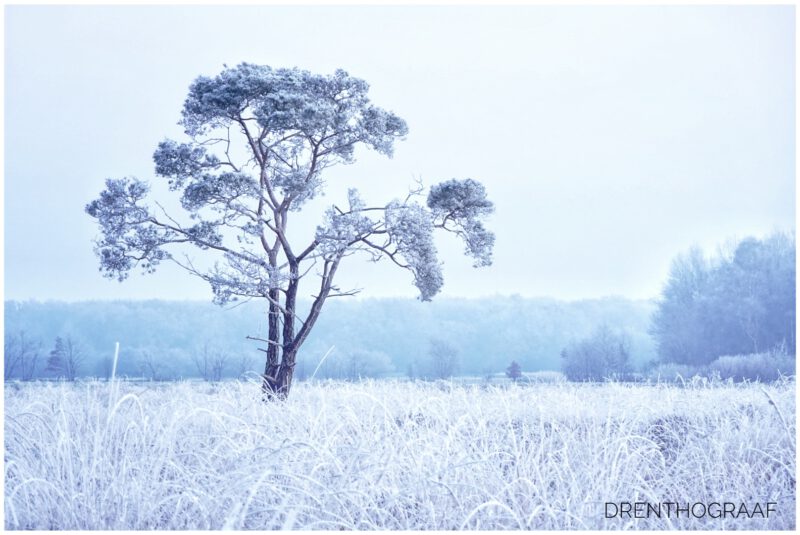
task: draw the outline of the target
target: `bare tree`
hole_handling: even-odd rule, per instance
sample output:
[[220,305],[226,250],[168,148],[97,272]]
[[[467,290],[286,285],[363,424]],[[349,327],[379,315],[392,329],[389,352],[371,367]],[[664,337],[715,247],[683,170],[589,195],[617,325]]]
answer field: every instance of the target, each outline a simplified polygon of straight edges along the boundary
[[211,371],[212,381],[220,381],[224,373],[229,358],[228,354],[221,351],[216,351],[213,356],[211,363]]
[[442,340],[434,338],[430,340],[429,354],[429,359],[430,367],[433,378],[440,379],[446,379],[451,377],[458,371],[458,350],[450,344]]
[[16,333],[6,337],[4,341],[4,379],[8,380],[17,375],[24,381],[29,381],[35,376],[39,359],[41,354],[41,342],[37,340],[33,340],[28,337],[23,329]]
[[161,381],[165,379],[165,367],[163,362],[156,358],[153,352],[146,350],[141,352],[138,361],[138,365],[141,375],[151,381]]
[[220,381],[229,360],[229,355],[220,349],[213,349],[209,348],[208,344],[204,344],[203,348],[194,354],[192,358],[198,371],[203,379],[207,381],[214,382]]
[[17,339],[13,337],[6,336],[4,343],[4,380],[7,381],[13,377],[20,365],[20,351]]
[[[494,210],[482,185],[473,179],[451,180],[432,186],[423,205],[419,201],[424,189],[420,186],[403,199],[367,207],[356,189],[350,189],[345,203],[333,204],[325,211],[314,235],[297,242],[289,231],[289,220],[311,199],[323,194],[323,171],[333,165],[354,163],[355,148],[361,145],[391,157],[395,141],[407,135],[407,125],[399,116],[370,104],[367,83],[340,70],[326,77],[297,69],[280,69],[244,63],[224,70],[216,77],[198,77],[190,87],[180,121],[188,138],[187,142],[162,141],[154,153],[156,172],[179,197],[184,214],[168,213],[161,203],[146,204],[149,184],[135,178],[107,179],[105,190],[85,210],[98,221],[102,234],[95,247],[103,274],[123,281],[136,266],[148,274],[167,259],[210,284],[218,305],[238,299],[263,299],[268,310],[268,334],[263,339],[266,361],[262,387],[268,398],[288,396],[298,352],[312,330],[328,298],[353,295],[358,291],[338,288],[334,280],[344,258],[358,252],[375,261],[385,259],[410,272],[423,300],[431,300],[444,283],[433,237],[435,228],[455,234],[463,239],[476,267],[490,265],[494,235],[483,226],[483,219]],[[301,316],[296,306],[301,281],[308,276],[317,276],[309,310]],[[199,254],[218,257],[209,270],[184,253],[192,245]]]

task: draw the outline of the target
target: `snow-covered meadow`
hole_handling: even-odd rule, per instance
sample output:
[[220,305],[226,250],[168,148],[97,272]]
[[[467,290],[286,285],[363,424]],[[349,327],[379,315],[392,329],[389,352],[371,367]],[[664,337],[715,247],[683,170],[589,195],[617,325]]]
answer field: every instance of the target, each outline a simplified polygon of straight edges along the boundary
[[[5,529],[392,529],[680,529],[789,529],[795,527],[795,382],[742,385],[694,382],[685,385],[577,384],[568,383],[502,387],[380,381],[376,382],[297,384],[287,402],[262,403],[256,382],[196,383],[83,383],[5,384]],[[604,518],[604,502],[777,502],[770,518]]]

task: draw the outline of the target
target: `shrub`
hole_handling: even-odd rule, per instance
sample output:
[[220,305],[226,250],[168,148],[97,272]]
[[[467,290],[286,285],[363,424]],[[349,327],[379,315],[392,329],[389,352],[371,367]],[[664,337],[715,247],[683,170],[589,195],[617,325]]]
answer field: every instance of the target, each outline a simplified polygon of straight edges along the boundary
[[732,379],[736,381],[775,381],[782,376],[795,374],[795,356],[778,351],[740,355],[719,357],[709,365],[709,373],[718,374],[721,379]]

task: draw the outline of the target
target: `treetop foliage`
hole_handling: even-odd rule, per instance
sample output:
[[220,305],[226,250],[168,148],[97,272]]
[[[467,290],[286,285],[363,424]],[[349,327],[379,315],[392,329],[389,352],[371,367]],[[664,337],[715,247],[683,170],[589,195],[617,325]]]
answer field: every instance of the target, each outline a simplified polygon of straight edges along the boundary
[[[348,192],[348,208],[328,207],[312,241],[301,246],[289,243],[286,232],[289,212],[297,210],[323,190],[322,171],[337,163],[352,163],[355,146],[361,144],[391,157],[394,141],[408,134],[406,123],[393,113],[370,104],[367,83],[339,69],[333,75],[317,75],[304,70],[279,68],[242,63],[213,77],[199,76],[191,85],[179,120],[190,140],[184,142],[167,139],[159,143],[153,157],[157,176],[166,178],[170,190],[178,192],[189,223],[145,203],[150,186],[137,178],[107,179],[106,190],[86,207],[87,213],[98,220],[103,236],[95,242],[103,275],[123,280],[135,266],[150,274],[164,260],[172,260],[209,283],[219,304],[242,297],[268,297],[269,290],[284,289],[303,276],[297,266],[304,261],[323,261],[321,295],[333,292],[330,284],[340,259],[360,249],[376,260],[384,256],[412,272],[422,300],[428,300],[442,288],[443,279],[432,236],[436,227],[456,234],[466,242],[466,253],[475,259],[475,267],[490,265],[494,236],[481,221],[494,210],[483,186],[473,179],[453,179],[432,187],[425,206],[413,199],[423,193],[421,187],[403,200],[394,200],[383,206],[367,207],[353,188]],[[167,250],[170,246],[187,244],[217,253],[225,260],[207,271]]]
[[463,238],[466,244],[465,253],[475,258],[475,267],[491,265],[491,254],[494,242],[494,234],[484,228],[481,218],[490,215],[494,210],[493,203],[488,200],[484,185],[470,178],[463,180],[454,179],[432,186],[427,199],[427,205],[445,229],[450,222],[454,225],[453,231]]
[[288,144],[288,148],[295,148],[304,142],[313,140],[320,144],[321,152],[351,163],[355,144],[361,141],[382,154],[392,155],[394,138],[406,135],[408,130],[405,122],[396,115],[371,105],[367,96],[369,85],[363,80],[352,77],[345,71],[340,69],[330,76],[313,74],[297,68],[272,68],[268,66],[243,63],[233,68],[227,68],[216,77],[198,77],[191,85],[182,112],[181,124],[188,135],[196,138],[214,129],[226,127],[239,120],[247,109],[253,110],[248,120],[255,120],[260,128],[271,133],[264,138],[268,146],[277,146],[290,136],[294,141]]

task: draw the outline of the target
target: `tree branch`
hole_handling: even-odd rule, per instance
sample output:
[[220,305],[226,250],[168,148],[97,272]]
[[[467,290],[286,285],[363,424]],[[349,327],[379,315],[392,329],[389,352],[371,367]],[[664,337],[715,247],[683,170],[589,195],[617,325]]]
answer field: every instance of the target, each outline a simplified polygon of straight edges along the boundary
[[411,266],[404,264],[396,259],[395,257],[398,253],[398,251],[393,252],[388,250],[385,246],[381,246],[373,243],[366,239],[366,236],[357,240],[364,243],[370,247],[383,253],[389,258],[397,265],[405,269],[411,269]]

